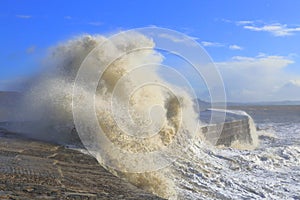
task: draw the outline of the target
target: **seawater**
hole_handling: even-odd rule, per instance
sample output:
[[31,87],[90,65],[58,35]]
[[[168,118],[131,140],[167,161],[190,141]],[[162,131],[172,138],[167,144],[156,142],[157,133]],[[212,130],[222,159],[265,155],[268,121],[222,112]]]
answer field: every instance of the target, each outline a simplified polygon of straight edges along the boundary
[[260,143],[258,147],[254,150],[241,150],[230,148],[219,148],[210,146],[195,148],[191,149],[187,157],[180,160],[174,164],[174,170],[178,175],[176,181],[177,190],[179,194],[178,199],[300,199],[300,106],[240,106],[229,108],[234,109],[243,110],[252,116],[257,126]]

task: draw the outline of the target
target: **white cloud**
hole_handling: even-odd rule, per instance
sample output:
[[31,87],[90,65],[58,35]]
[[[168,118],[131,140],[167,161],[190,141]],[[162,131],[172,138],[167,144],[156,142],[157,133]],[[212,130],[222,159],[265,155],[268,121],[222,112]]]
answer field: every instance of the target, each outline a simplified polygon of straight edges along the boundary
[[65,16],[64,19],[69,20],[73,19],[72,18],[71,16]]
[[244,49],[240,46],[234,44],[232,45],[228,45],[223,43],[213,42],[206,41],[202,41],[201,44],[205,47],[224,47],[228,48],[227,47],[231,50],[241,50]]
[[17,18],[28,19],[32,18],[32,16],[28,15],[16,15]]
[[295,79],[297,80],[291,80],[286,83],[276,91],[275,96],[283,96],[286,97],[281,99],[283,100],[300,100],[300,79]]
[[290,59],[283,56],[276,56],[278,55],[271,56],[260,54],[259,55],[255,57],[237,56],[232,57],[232,60],[228,62],[219,63],[226,66],[229,63],[235,66],[236,67],[247,67],[252,68],[257,67],[261,69],[264,68],[266,69],[271,68],[283,68],[290,64],[294,63],[294,61],[290,60]]
[[222,47],[225,45],[220,43],[214,42],[202,41],[201,44],[205,47]]
[[275,36],[278,37],[294,35],[295,33],[300,32],[300,26],[291,26],[286,24],[276,23],[266,23],[260,20],[241,20],[243,21],[238,21],[234,22],[237,26],[241,26],[245,29],[252,31],[259,32],[266,32],[270,33]]
[[260,52],[259,52],[257,56],[258,58],[263,57],[267,57],[267,54]]
[[237,21],[236,24],[239,25],[253,24],[255,23],[255,21],[245,20],[243,21]]
[[241,46],[235,45],[229,45],[229,49],[234,50],[242,50],[243,48]]
[[241,25],[253,24],[255,23],[262,22],[259,20],[245,20],[235,21],[227,19],[221,19],[222,22],[235,24],[240,26]]
[[279,37],[284,36],[289,36],[295,34],[296,32],[300,32],[300,28],[299,26],[295,27],[291,27],[285,24],[275,23],[271,24],[267,24],[259,26],[260,25],[248,24],[244,24],[243,28],[249,30],[259,32],[266,32],[270,33],[275,36]]
[[[290,80],[289,82],[294,85],[300,87],[300,79],[296,80]],[[299,92],[300,92],[300,91],[299,90]]]
[[220,18],[222,19],[216,19],[226,23],[232,23],[234,21],[224,18]]
[[197,37],[185,36],[187,37],[181,36],[183,37],[178,37],[178,35],[173,35],[162,33],[158,35],[161,38],[163,38],[171,40],[171,41],[176,43],[187,42],[189,39],[194,40],[198,40],[198,38]]
[[87,24],[94,26],[99,26],[103,25],[103,22],[90,22]]
[[219,69],[222,76],[227,93],[228,100],[231,101],[243,101],[242,102],[259,101],[289,100],[300,100],[300,75],[293,74],[286,72],[285,68],[295,62],[287,57],[274,55],[270,56],[261,53],[257,56],[253,57],[236,56],[228,61],[216,63],[216,64]]

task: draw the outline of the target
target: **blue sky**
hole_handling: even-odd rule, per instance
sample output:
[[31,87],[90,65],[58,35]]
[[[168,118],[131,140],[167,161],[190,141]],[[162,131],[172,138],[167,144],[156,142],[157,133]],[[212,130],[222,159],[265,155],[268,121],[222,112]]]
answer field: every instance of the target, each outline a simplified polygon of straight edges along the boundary
[[8,83],[30,75],[39,68],[41,59],[45,54],[48,48],[60,42],[84,33],[95,34],[105,34],[128,29],[153,25],[173,29],[187,34],[196,38],[198,42],[202,44],[216,63],[224,79],[228,99],[232,101],[258,101],[281,100],[300,100],[300,1],[294,0],[282,0],[274,1],[262,0],[240,1],[236,0],[184,1],[162,1],[156,0],[148,1],[136,0],[120,1],[80,0],[76,1],[40,0],[0,0],[0,21],[1,25],[0,50],[0,89],[5,89]]

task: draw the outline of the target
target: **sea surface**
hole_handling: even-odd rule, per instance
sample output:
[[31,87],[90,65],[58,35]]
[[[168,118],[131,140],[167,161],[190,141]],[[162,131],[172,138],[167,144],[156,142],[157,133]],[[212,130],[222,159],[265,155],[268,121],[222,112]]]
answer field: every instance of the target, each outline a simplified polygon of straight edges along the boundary
[[177,188],[179,195],[176,199],[300,199],[300,106],[239,106],[237,107],[231,107],[228,109],[244,110],[254,119],[259,137],[259,144],[257,148],[253,150],[240,150],[232,148],[214,148],[210,146],[206,147],[200,144],[198,149],[196,144],[188,153],[186,157],[174,164],[174,169],[181,174],[180,179],[177,175]]

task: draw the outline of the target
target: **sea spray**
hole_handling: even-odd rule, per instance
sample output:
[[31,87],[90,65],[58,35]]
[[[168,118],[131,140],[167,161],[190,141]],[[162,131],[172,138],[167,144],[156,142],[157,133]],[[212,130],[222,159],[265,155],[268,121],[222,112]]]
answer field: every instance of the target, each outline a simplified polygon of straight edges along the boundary
[[[78,117],[85,123],[81,124],[80,138],[84,145],[92,148],[91,154],[95,156],[100,164],[116,175],[129,181],[139,187],[166,198],[173,199],[182,198],[184,186],[182,184],[188,182],[189,176],[195,176],[186,172],[193,172],[192,166],[208,177],[210,173],[210,167],[215,167],[214,160],[211,156],[209,148],[203,142],[203,138],[198,128],[199,120],[194,108],[194,97],[183,89],[164,80],[158,70],[164,58],[162,54],[156,51],[154,41],[140,33],[132,32],[128,34],[121,34],[112,41],[103,36],[94,36],[86,35],[72,39],[51,49],[44,72],[33,79],[24,91],[25,96],[19,106],[21,115],[16,116],[18,121],[31,121],[35,125],[28,127],[23,127],[26,134],[31,137],[55,142],[63,144],[80,143],[74,124],[74,87],[82,63],[88,64],[87,69],[84,73],[89,76],[95,75],[99,70],[103,72],[97,83],[96,91],[91,90],[90,84],[76,85],[78,94],[75,98],[77,103],[89,96],[94,97],[90,104],[80,109],[95,108],[98,126],[100,126],[106,138],[126,155],[132,155],[132,160],[117,151],[111,151],[105,148],[106,144],[100,147],[94,145],[98,137],[93,131],[95,127],[86,126],[92,119],[94,113],[81,112]],[[135,165],[143,160],[139,160],[135,155],[140,153],[144,155],[160,151],[167,152],[159,156],[162,158],[169,157],[161,163],[153,162],[147,162],[143,165]],[[164,166],[154,171],[148,169],[156,168],[160,164]],[[149,85],[141,84],[146,80],[151,80]],[[198,163],[200,167],[193,166]],[[106,151],[105,157],[102,151]],[[201,190],[194,188],[196,192]],[[104,49],[101,44],[105,43]],[[87,55],[90,59],[86,60]]]
[[49,55],[45,59],[43,69],[39,74],[32,78],[22,92],[24,95],[18,106],[19,112],[15,115],[16,121],[35,122],[34,126],[16,127],[18,129],[22,128],[22,133],[34,138],[55,142],[62,144],[69,142],[74,136],[72,132],[74,125],[72,118],[72,109],[71,105],[72,101],[72,90],[77,71],[82,61],[89,52],[100,42],[105,38],[98,36],[94,37],[87,35],[85,35],[66,42],[50,49]]
[[[194,111],[192,98],[186,93],[180,90],[177,86],[173,86],[163,80],[158,73],[156,65],[162,62],[163,56],[153,49],[155,45],[152,40],[140,34],[136,33],[128,36],[120,37],[104,49],[99,49],[95,55],[95,61],[100,58],[104,62],[116,54],[125,53],[135,48],[147,46],[153,47],[146,50],[134,52],[118,59],[106,69],[97,88],[95,105],[100,125],[113,144],[131,153],[157,151],[168,146],[174,141],[179,144],[189,129],[194,128],[189,121],[182,121],[183,116],[197,124],[197,115]],[[77,139],[72,113],[72,99],[74,83],[78,69],[85,58],[96,46],[107,40],[104,36],[84,35],[52,48],[50,53],[45,71],[31,81],[28,88],[24,90],[24,97],[19,105],[20,115],[16,116],[18,121],[28,121],[35,122],[33,126],[23,128],[22,132],[30,137],[67,144]],[[98,157],[98,161],[115,174],[126,179],[140,187],[164,197],[170,197],[175,195],[171,181],[164,178],[163,172],[129,173],[114,169],[100,162],[104,158]],[[136,82],[150,76],[165,87],[153,84],[139,88],[128,98],[126,92],[137,87]],[[141,71],[137,71],[123,80],[122,84],[115,92],[116,85],[121,78],[139,66],[146,63],[153,63]],[[120,120],[126,120],[124,127],[134,132],[132,136],[125,133],[120,125],[115,123],[114,114],[118,115]],[[114,95],[115,103],[118,107],[117,113],[112,113],[110,109],[112,95]],[[129,101],[130,107],[130,118],[121,112]],[[175,134],[185,126],[180,138]],[[83,86],[82,94],[90,92]],[[188,113],[182,111],[182,105],[187,109]],[[175,89],[180,96],[172,94]],[[80,116],[87,119],[91,116],[84,115]],[[172,91],[167,89],[172,87]],[[144,134],[142,138],[139,134]]]

